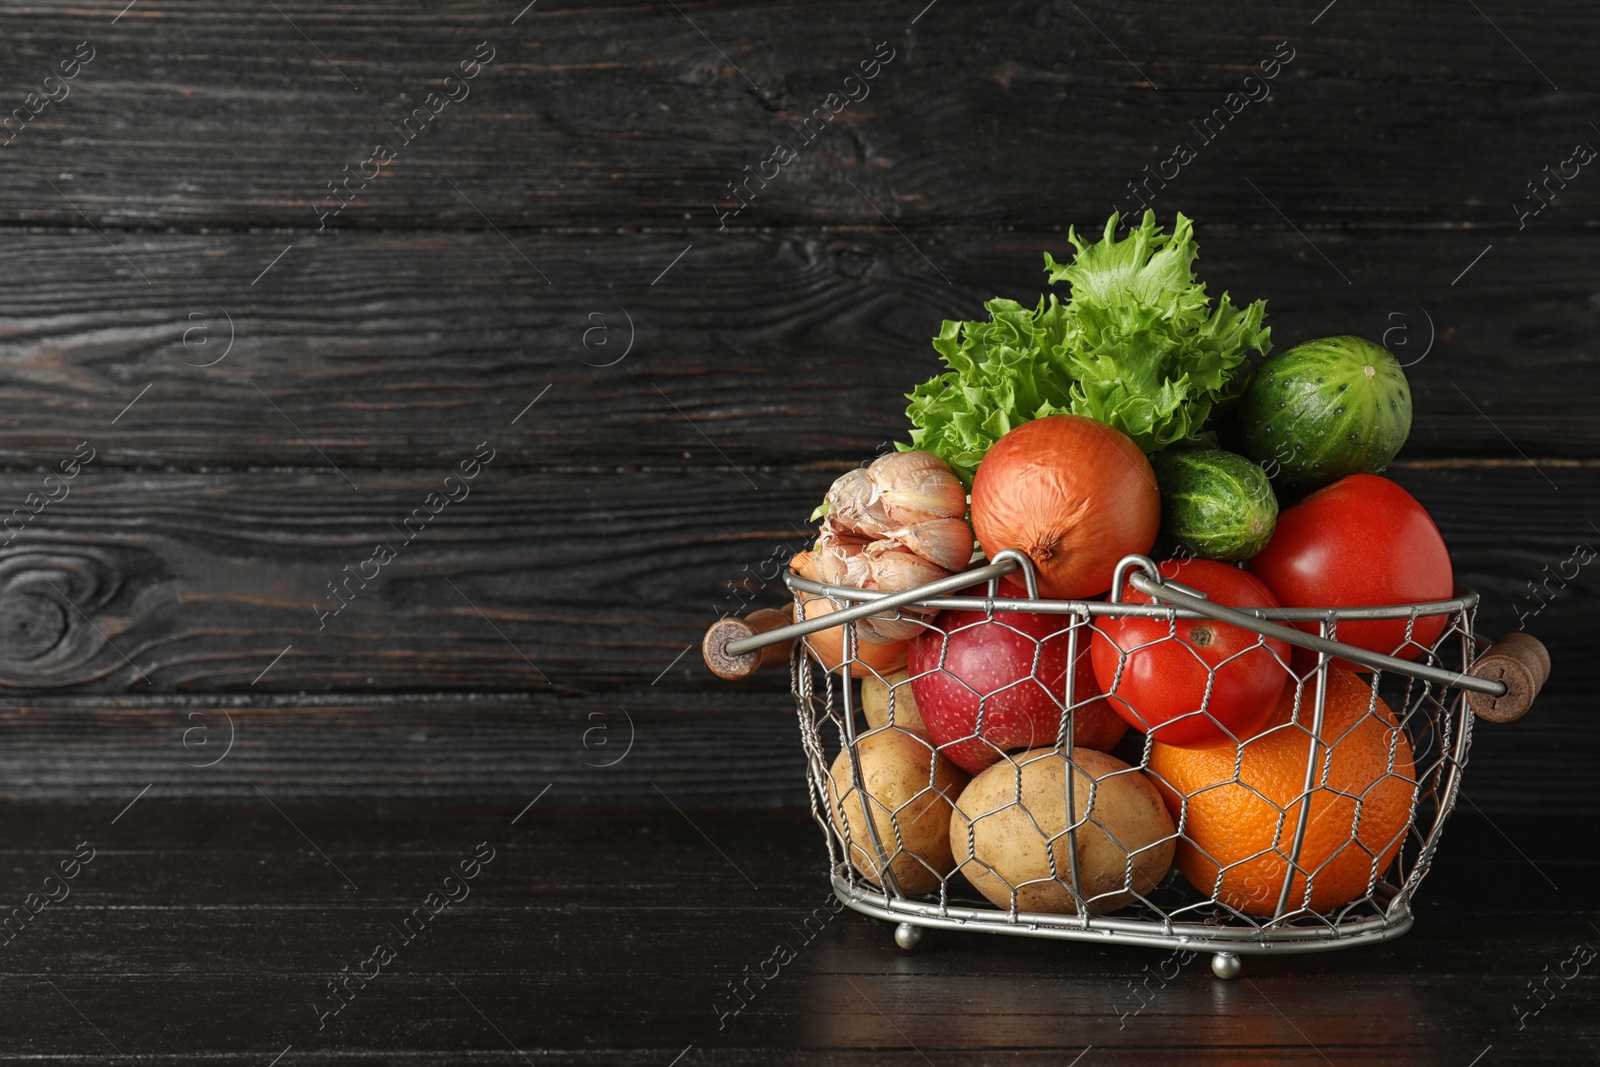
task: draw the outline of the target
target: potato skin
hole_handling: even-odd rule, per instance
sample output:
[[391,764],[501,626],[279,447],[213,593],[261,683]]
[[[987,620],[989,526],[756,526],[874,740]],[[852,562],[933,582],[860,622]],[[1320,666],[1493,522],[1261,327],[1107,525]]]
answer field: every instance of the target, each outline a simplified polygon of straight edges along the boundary
[[928,733],[909,683],[909,671],[903,668],[880,677],[869,673],[862,680],[861,704],[869,725],[872,729],[880,729],[890,724],[889,697],[890,687],[894,687],[894,726],[927,738]]
[[855,749],[866,797],[852,786],[848,747],[835,760],[831,769],[830,814],[835,830],[845,839],[845,822],[849,825],[850,860],[858,872],[875,885],[883,885],[877,855],[862,807],[870,811],[891,870],[903,894],[932,892],[955,867],[948,838],[953,800],[968,784],[968,777],[942,756],[937,756],[927,742],[901,730],[879,730],[857,737]]
[[[1065,914],[1077,912],[1072,896],[1065,788],[1067,763],[1056,749],[1042,748],[1023,753],[982,771],[963,792],[950,816],[950,840],[956,862],[969,881],[998,908],[1011,909],[1011,888],[1016,886],[1018,911]],[[1077,850],[1082,892],[1092,914],[1103,914],[1128,905],[1136,891],[1147,894],[1167,875],[1175,852],[1175,826],[1155,786],[1142,774],[1117,758],[1088,748],[1073,748],[1073,798],[1077,823]],[[1133,864],[1131,890],[1129,886],[1128,853],[1141,849]]]

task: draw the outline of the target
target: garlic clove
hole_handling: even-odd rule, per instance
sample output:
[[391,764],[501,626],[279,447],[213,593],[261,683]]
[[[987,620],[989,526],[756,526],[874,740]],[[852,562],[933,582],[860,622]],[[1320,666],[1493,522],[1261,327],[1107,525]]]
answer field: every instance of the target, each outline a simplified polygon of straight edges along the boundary
[[865,472],[867,479],[876,487],[877,493],[871,498],[874,509],[887,520],[887,524],[897,527],[942,518],[964,518],[968,510],[966,490],[944,461],[931,453],[913,451],[890,453],[874,462]]
[[862,554],[871,575],[871,585],[866,587],[885,592],[901,592],[950,576],[950,572],[905,549],[888,550]]
[[837,478],[824,497],[828,510],[827,520],[839,530],[874,536],[891,524],[879,501],[880,489],[863,468],[855,468]]
[[973,531],[964,519],[950,518],[930,520],[886,532],[885,537],[866,549],[872,555],[877,545],[901,547],[951,573],[963,571],[971,561],[974,548]]
[[[862,555],[871,570],[871,579],[866,588],[887,592],[901,592],[947,576],[948,572],[903,549],[887,547],[890,542],[876,541]],[[899,609],[900,619],[875,616],[863,621],[863,625],[876,634],[890,639],[909,640],[926,631],[929,627],[917,617],[932,617],[937,611],[910,605]]]
[[912,639],[929,629],[929,625],[906,619],[891,619],[875,617],[869,617],[858,622],[858,633],[862,638],[879,644]]
[[858,537],[837,534],[829,524],[825,524],[816,549],[816,567],[820,580],[827,584],[863,589],[871,578],[871,572],[863,551],[870,543]]

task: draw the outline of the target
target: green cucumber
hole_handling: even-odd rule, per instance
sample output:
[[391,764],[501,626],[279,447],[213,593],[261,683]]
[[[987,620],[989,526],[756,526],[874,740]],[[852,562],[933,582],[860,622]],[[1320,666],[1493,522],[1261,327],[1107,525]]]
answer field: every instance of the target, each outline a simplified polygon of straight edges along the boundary
[[1219,449],[1167,450],[1149,457],[1161,492],[1161,524],[1157,550],[1164,555],[1233,561],[1247,560],[1261,551],[1273,536],[1279,506],[1265,471],[1242,456]]
[[1412,403],[1408,382],[1398,362],[1386,349],[1353,335],[1310,340],[1268,358],[1256,366],[1224,423],[1224,443],[1261,466],[1284,501],[1293,501],[1350,474],[1381,472],[1401,449],[1411,429]]

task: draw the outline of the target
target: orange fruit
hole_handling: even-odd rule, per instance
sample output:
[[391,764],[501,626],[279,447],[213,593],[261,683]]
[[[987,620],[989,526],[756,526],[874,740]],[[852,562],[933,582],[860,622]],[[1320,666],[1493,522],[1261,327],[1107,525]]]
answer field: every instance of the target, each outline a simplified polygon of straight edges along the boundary
[[[903,640],[881,643],[868,641],[859,627],[856,634],[856,662],[884,676],[907,665],[907,642]],[[844,626],[840,625],[817,631],[804,638],[813,654],[828,671],[839,670],[844,660]],[[800,601],[797,610],[797,621],[815,619],[839,609],[833,602],[825,597],[815,597]],[[853,672],[859,677],[870,673],[863,670]]]
[[[1285,911],[1330,911],[1368,894],[1368,884],[1385,872],[1403,842],[1417,790],[1413,754],[1404,730],[1372,688],[1351,672],[1329,666],[1321,744],[1313,744],[1311,729],[1315,680],[1287,686],[1266,729],[1246,742],[1199,749],[1153,744],[1148,766],[1181,833],[1175,865],[1196,888],[1246,915],[1273,916],[1286,878],[1293,876]],[[1307,799],[1304,788],[1308,759],[1316,760],[1308,821],[1298,863],[1289,862],[1297,824]],[[1297,693],[1301,703],[1298,723],[1293,718]]]

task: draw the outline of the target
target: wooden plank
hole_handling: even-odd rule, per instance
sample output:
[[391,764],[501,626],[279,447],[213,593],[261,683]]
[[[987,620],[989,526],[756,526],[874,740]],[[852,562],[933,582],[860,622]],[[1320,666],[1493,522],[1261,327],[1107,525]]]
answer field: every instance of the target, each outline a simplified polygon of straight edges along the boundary
[[[96,51],[59,103],[49,103],[16,134],[0,196],[0,217],[31,224],[82,225],[74,209],[43,181],[51,178],[100,227],[200,226],[249,220],[260,227],[314,229],[327,182],[359,168],[380,139],[396,143],[397,156],[335,221],[340,229],[416,224],[481,228],[480,210],[502,227],[717,226],[731,183],[761,169],[782,140],[800,152],[735,224],[749,228],[820,222],[880,226],[880,208],[906,229],[960,222],[1037,227],[1095,224],[1143,173],[1187,140],[1197,153],[1157,202],[1182,203],[1202,218],[1278,220],[1265,195],[1303,228],[1437,227],[1442,221],[1512,232],[1525,184],[1568,157],[1574,142],[1593,136],[1572,96],[1582,82],[1587,9],[1570,1],[1486,17],[1455,4],[1419,3],[1372,18],[1341,10],[1316,22],[1265,4],[1198,3],[1171,10],[1115,11],[1046,7],[1005,15],[954,5],[922,15],[887,2],[769,7],[744,0],[694,6],[538,7],[514,23],[520,5],[478,0],[424,13],[396,3],[332,9],[305,1],[247,9],[213,0],[140,4],[121,18],[45,8],[7,27],[3,60],[20,72],[7,113],[85,38]],[[408,144],[392,129],[485,40],[496,58]],[[1575,191],[1537,221],[1555,229],[1593,222],[1593,199]],[[863,87],[844,81],[880,48],[893,58]],[[792,128],[821,110],[843,109],[807,141]],[[1244,79],[1292,48],[1293,60],[1265,85]],[[1237,90],[1270,97],[1248,104]]]
[[[304,239],[273,235],[118,235],[119,250],[96,235],[15,235],[0,253],[0,340],[7,346],[0,387],[11,402],[0,432],[0,465],[54,468],[82,440],[94,443],[102,466],[205,468],[263,466],[424,468],[491,438],[503,465],[579,468],[855,464],[908,433],[904,393],[942,368],[929,343],[944,319],[982,316],[982,302],[998,293],[1032,303],[1043,289],[1042,252],[1067,253],[1061,234],[947,233],[918,240],[953,286],[896,233],[728,235],[696,243],[658,284],[651,283],[690,243],[675,235],[519,235],[517,247],[553,281],[547,286],[498,235],[405,232]],[[1481,233],[1366,234],[1317,240],[1359,284],[1347,288],[1297,233],[1218,227],[1206,230],[1201,276],[1238,299],[1267,297],[1278,348],[1325,334],[1360,333],[1387,342],[1409,362],[1417,415],[1406,457],[1600,456],[1600,426],[1585,414],[1600,398],[1590,366],[1591,243],[1580,234],[1500,243],[1454,288],[1449,282],[1485,248]]]
[[[118,809],[150,786],[146,799],[255,800],[257,787],[282,800],[365,803],[423,798],[439,803],[492,802],[525,804],[549,785],[540,806],[666,806],[667,802],[703,808],[805,807],[808,803],[800,738],[789,697],[783,692],[724,691],[706,679],[697,686],[666,693],[646,687],[553,701],[547,694],[409,697],[284,697],[277,699],[150,697],[36,698],[0,708],[6,744],[0,751],[0,795],[12,801],[91,800]],[[1479,725],[1474,740],[1461,810],[1600,812],[1589,771],[1600,756],[1600,732],[1585,704],[1593,681],[1581,659],[1558,655],[1556,680],[1529,718],[1508,726]]]
[[[81,789],[108,803],[154,783],[157,794],[239,798],[253,779],[293,796],[368,799],[420,792],[441,800],[520,796],[551,782],[575,803],[659,803],[655,786],[699,804],[751,805],[804,803],[792,706],[781,671],[733,686],[712,680],[694,649],[702,629],[722,612],[782,602],[773,575],[788,549],[774,554],[827,482],[827,472],[767,472],[758,492],[730,473],[534,474],[488,470],[465,501],[451,505],[322,631],[310,604],[347,563],[360,563],[428,491],[432,476],[364,473],[359,494],[329,473],[154,474],[90,469],[67,499],[51,506],[13,543],[0,571],[1,678],[11,690],[0,776],[14,797],[66,797]],[[1479,730],[1468,795],[1495,811],[1595,805],[1588,772],[1600,755],[1600,728],[1587,710],[1598,667],[1588,651],[1595,592],[1589,571],[1569,562],[1576,544],[1597,538],[1582,516],[1596,513],[1600,471],[1552,467],[1560,492],[1522,464],[1502,467],[1405,467],[1395,473],[1434,514],[1454,552],[1458,581],[1483,593],[1479,633],[1493,636],[1522,624],[1549,643],[1556,666],[1546,697],[1525,721]],[[184,765],[208,763],[224,738],[227,711],[240,739],[223,774],[210,775]],[[626,734],[626,715],[635,716],[638,750],[612,772],[583,766],[608,762]],[[0,486],[18,498],[33,480],[7,475]]]
[[[68,497],[45,508],[13,541],[0,574],[7,642],[0,682],[20,691],[236,693],[466,691],[596,695],[622,688],[699,693],[708,681],[692,650],[707,624],[722,613],[783,600],[777,572],[807,537],[804,519],[832,478],[826,471],[766,471],[757,489],[733,472],[534,473],[483,468],[463,499],[428,514],[429,493],[446,491],[441,466],[428,473],[361,472],[358,491],[333,471],[159,474],[87,468]],[[1586,678],[1584,614],[1594,603],[1585,572],[1536,601],[1526,583],[1580,568],[1565,564],[1576,542],[1599,537],[1583,518],[1600,500],[1600,470],[1552,467],[1561,492],[1521,463],[1503,467],[1402,467],[1393,472],[1433,513],[1454,553],[1458,581],[1485,595],[1479,623],[1486,634],[1509,628],[1546,600],[1532,624]],[[0,499],[22,499],[39,484],[33,476],[0,476]]]
[[[2,861],[9,879],[20,884],[35,866],[50,867],[86,839],[96,848],[71,905],[90,921],[111,921],[132,908],[153,912],[186,908],[210,901],[223,913],[271,908],[316,910],[322,921],[361,920],[375,909],[413,902],[417,882],[454,865],[482,839],[525,859],[531,850],[562,854],[594,847],[598,862],[571,868],[523,862],[495,867],[495,886],[531,897],[540,908],[601,910],[633,903],[674,924],[692,920],[704,902],[675,896],[686,866],[706,858],[707,893],[734,895],[749,911],[783,915],[782,898],[826,890],[827,857],[819,830],[802,811],[708,806],[686,797],[676,811],[664,804],[578,810],[556,790],[530,806],[518,800],[341,805],[309,802],[264,789],[217,804],[148,794],[131,807],[120,797],[106,803],[14,803],[4,806]],[[1469,808],[1453,814],[1442,849],[1420,895],[1445,924],[1495,910],[1523,917],[1570,909],[1569,896],[1538,877],[1530,861],[1557,883],[1579,884],[1593,875],[1600,858],[1574,846],[1573,819],[1499,812],[1491,822]],[[720,860],[706,839],[674,863],[645,863],[645,856],[699,826],[732,863]],[[259,880],[230,884],[229,873],[266,849],[284,854],[283,864]],[[1441,971],[1469,966],[1479,949],[1462,943],[1435,952]],[[960,973],[960,954],[937,953],[926,960],[932,973]],[[1086,966],[1114,974],[1116,958],[1095,954]],[[504,914],[525,904],[485,900],[486,909]],[[1506,882],[1520,887],[1515,903],[1500,895]],[[211,870],[189,871],[208,855],[218,860]],[[351,894],[330,860],[360,887]],[[988,937],[951,935],[957,943],[984,943]],[[1493,877],[1469,878],[1474,870],[1493,872]],[[1324,957],[1350,961],[1368,953]],[[322,848],[328,859],[316,855],[307,838]],[[54,923],[29,931],[47,936]],[[1594,836],[1579,827],[1577,842]],[[761,888],[752,892],[741,871]]]
[[308,696],[261,700],[201,698],[45,698],[1,707],[0,795],[11,801],[95,801],[115,812],[141,794],[140,804],[183,798],[259,803],[262,792],[280,802],[369,802],[425,798],[435,803],[505,803],[521,808],[538,797],[538,807],[615,806],[722,808],[803,807],[808,803],[802,749],[793,709],[776,694],[762,696],[706,689],[666,696],[646,688],[558,700],[545,693],[354,699]]
[[[77,476],[69,497],[44,509],[12,542],[0,586],[10,634],[3,676],[13,688],[190,693],[215,688],[258,694],[307,690],[611,693],[619,683],[645,688],[669,670],[707,623],[753,594],[730,589],[745,565],[771,575],[806,538],[798,523],[830,478],[825,472],[775,474],[756,490],[735,473],[533,474],[482,467],[475,481],[445,483],[445,459],[427,473],[360,472],[359,491],[332,469],[316,473],[155,474],[89,469]],[[40,481],[33,475],[0,477],[7,497],[22,500]]]
[[[10,809],[1,818],[27,840],[4,861],[27,886],[87,836],[98,846],[66,900],[48,907],[7,945],[5,972],[14,1010],[0,1018],[0,1062],[59,1056],[69,1062],[110,1064],[124,1055],[211,1062],[268,1062],[290,1045],[299,1063],[408,1062],[562,1063],[777,1062],[955,1062],[966,1056],[1007,1063],[1065,1063],[1088,1046],[1109,1062],[1180,1062],[1305,1063],[1320,1051],[1335,1062],[1467,1062],[1490,1046],[1515,1063],[1564,1063],[1599,1037],[1583,973],[1519,1030],[1511,1007],[1546,963],[1557,967],[1588,934],[1580,892],[1543,896],[1529,909],[1505,909],[1505,889],[1528,875],[1497,860],[1504,847],[1495,826],[1465,815],[1444,845],[1413,932],[1395,943],[1328,954],[1248,960],[1246,983],[1213,980],[1201,955],[1150,995],[1138,1014],[1118,1012],[1166,952],[934,932],[914,955],[893,948],[887,924],[846,911],[809,934],[797,925],[828,900],[808,824],[800,813],[694,812],[695,827],[673,812],[542,812],[511,826],[512,809],[257,804],[153,804],[109,826],[107,808],[57,806]],[[496,849],[463,898],[399,948],[395,960],[328,1018],[327,980],[402,934],[390,932],[482,840]],[[1593,848],[1594,827],[1564,814],[1501,823],[1544,865]],[[727,1016],[727,983],[761,967],[781,941],[795,957],[766,982],[751,981],[747,1005]],[[1433,883],[1480,888],[1476,899],[1428,898]],[[757,880],[753,890],[705,841],[715,840]],[[354,876],[355,889],[338,879],[316,849]]]

